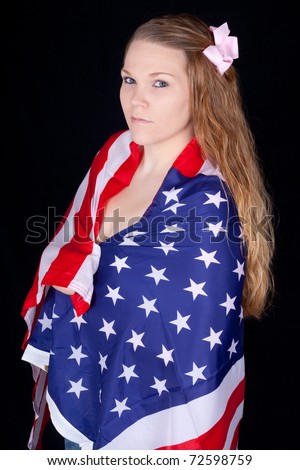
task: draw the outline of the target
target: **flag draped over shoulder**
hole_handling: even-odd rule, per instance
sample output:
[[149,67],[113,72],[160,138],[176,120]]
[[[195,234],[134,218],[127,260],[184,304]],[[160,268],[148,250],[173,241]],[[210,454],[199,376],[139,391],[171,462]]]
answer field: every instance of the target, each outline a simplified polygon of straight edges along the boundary
[[81,184],[68,210],[62,220],[53,238],[42,254],[33,285],[28,294],[23,306],[22,315],[27,323],[30,335],[32,325],[36,316],[36,307],[40,304],[45,292],[45,286],[56,285],[73,289],[76,293],[72,298],[77,314],[82,315],[89,307],[93,291],[93,275],[97,269],[100,257],[100,246],[94,242],[101,223],[101,210],[104,206],[105,201],[128,184],[139,163],[139,153],[136,146],[132,146],[129,132],[122,131],[111,136],[95,157],[90,169]]
[[[33,285],[25,301],[22,314],[28,325],[28,332],[24,341],[23,359],[32,364],[35,383],[33,398],[35,418],[28,446],[31,450],[41,448],[41,436],[49,411],[54,425],[63,436],[79,444],[84,449],[236,449],[244,396],[243,314],[241,305],[244,274],[244,253],[240,227],[233,201],[223,179],[209,163],[203,160],[197,142],[193,139],[174,162],[144,217],[99,245],[95,241],[101,225],[105,202],[129,183],[141,159],[141,153],[128,131],[122,131],[112,136],[97,154],[56,233],[42,255]],[[54,289],[52,285],[72,288],[76,293],[71,297]]]

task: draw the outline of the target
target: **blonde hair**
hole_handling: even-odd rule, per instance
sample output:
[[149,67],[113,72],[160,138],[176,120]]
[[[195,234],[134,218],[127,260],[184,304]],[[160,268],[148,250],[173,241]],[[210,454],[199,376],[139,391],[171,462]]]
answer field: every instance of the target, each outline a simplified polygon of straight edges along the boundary
[[272,271],[272,261],[274,250],[274,233],[271,198],[265,183],[261,165],[256,151],[254,139],[243,109],[237,74],[233,65],[222,76],[203,53],[204,49],[214,43],[213,36],[207,24],[192,14],[174,14],[154,18],[139,26],[127,44],[125,54],[133,40],[144,40],[180,50],[184,53],[187,60],[187,71],[190,83],[191,105],[195,136],[201,147],[204,158],[211,160],[218,166],[234,198],[242,227],[243,237],[247,247],[245,280],[243,292],[243,305],[244,315],[259,318],[270,303],[273,296],[274,282]]

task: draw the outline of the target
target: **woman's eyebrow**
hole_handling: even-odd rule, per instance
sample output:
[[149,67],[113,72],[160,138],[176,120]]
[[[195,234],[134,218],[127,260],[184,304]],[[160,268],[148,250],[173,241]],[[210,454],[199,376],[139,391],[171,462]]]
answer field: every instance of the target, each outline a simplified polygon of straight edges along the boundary
[[[170,73],[161,71],[159,72],[154,72],[149,74],[150,77],[153,77],[158,75],[162,75],[175,76]],[[123,72],[129,75],[133,75],[130,72],[123,68],[122,67],[121,72]]]
[[151,76],[162,75],[175,76],[167,72],[159,71],[161,72],[154,72],[148,75],[150,75]]

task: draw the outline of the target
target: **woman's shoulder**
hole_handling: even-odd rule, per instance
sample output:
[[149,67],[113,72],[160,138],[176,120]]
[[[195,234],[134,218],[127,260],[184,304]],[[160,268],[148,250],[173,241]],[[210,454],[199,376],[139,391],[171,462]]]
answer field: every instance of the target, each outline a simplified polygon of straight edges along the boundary
[[198,212],[210,213],[212,215],[218,214],[220,216],[224,217],[228,215],[228,212],[236,211],[234,201],[230,190],[226,182],[219,173],[213,172],[208,172],[208,173],[200,171],[199,173],[189,180],[185,186],[185,190],[181,192],[182,196],[180,202],[183,204],[192,205],[196,208]]
[[230,194],[229,188],[224,179],[219,171],[215,171],[207,172],[202,170],[192,178],[191,183],[193,187],[194,193],[199,195],[200,194],[205,195],[205,193],[213,193],[217,192],[222,194],[228,198]]

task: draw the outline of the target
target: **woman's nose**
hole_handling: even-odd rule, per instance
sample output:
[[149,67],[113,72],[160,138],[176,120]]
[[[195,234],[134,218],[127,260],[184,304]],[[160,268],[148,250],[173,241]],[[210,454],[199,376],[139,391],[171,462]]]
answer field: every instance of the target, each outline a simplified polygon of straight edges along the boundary
[[131,102],[133,106],[146,106],[148,102],[147,102],[145,90],[141,89],[143,88],[136,87],[133,94],[132,93]]

